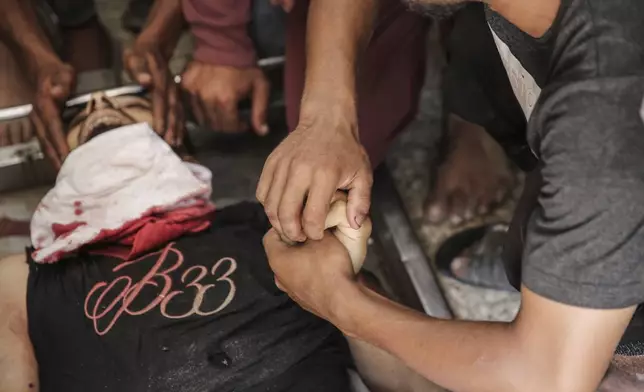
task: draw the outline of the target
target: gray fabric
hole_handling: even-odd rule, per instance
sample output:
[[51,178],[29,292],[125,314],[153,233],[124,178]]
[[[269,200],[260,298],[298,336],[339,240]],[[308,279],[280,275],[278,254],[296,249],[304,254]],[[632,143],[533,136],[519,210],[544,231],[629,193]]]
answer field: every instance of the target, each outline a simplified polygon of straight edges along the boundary
[[265,58],[284,55],[285,51],[286,15],[282,8],[274,6],[267,0],[254,0],[252,4],[251,17],[251,22],[249,28],[249,34],[254,43],[259,58]]
[[[644,120],[641,113],[644,95],[644,5],[641,0],[563,0],[559,15],[546,41],[533,39],[506,28],[497,16],[488,15],[491,27],[543,89],[529,123],[527,133],[529,143],[541,160],[543,181],[537,204],[528,218],[522,269],[522,283],[538,294],[563,303],[589,308],[621,308],[644,302]],[[550,53],[549,62],[544,62],[542,56],[544,45]]]

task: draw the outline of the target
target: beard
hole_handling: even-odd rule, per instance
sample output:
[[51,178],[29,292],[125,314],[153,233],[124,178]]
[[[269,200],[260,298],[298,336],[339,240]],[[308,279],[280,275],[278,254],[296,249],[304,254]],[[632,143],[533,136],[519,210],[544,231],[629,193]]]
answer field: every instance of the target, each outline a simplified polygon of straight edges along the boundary
[[445,19],[450,17],[467,4],[465,0],[414,0],[403,0],[403,1],[411,11],[418,13],[425,16],[437,19]]

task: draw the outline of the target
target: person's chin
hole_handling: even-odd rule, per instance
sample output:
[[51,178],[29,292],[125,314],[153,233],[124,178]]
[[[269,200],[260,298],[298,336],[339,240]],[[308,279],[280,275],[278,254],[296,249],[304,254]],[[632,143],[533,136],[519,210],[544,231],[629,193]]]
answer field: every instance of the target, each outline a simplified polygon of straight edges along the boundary
[[450,17],[466,5],[465,1],[450,3],[428,3],[432,0],[402,0],[410,10],[419,14],[437,19],[445,19]]

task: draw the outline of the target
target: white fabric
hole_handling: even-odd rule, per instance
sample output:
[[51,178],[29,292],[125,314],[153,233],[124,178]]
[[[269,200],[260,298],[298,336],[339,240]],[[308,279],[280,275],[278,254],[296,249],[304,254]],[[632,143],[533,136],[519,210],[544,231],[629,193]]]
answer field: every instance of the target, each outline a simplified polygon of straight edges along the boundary
[[[103,230],[117,230],[127,223],[147,215],[152,211],[163,212],[209,200],[211,192],[211,172],[203,166],[183,162],[161,138],[147,124],[143,123],[115,129],[98,136],[71,152],[63,165],[53,189],[43,198],[32,219],[31,226],[32,245],[37,249],[33,254],[35,262],[53,262],[62,253],[67,253],[93,241]],[[53,224],[71,224],[82,223],[68,235],[57,239],[52,228]]]
[[541,89],[536,82],[531,74],[525,69],[521,63],[515,56],[507,45],[503,42],[488,24],[493,37],[514,93],[522,109],[527,120],[529,120],[538,99],[541,93]]

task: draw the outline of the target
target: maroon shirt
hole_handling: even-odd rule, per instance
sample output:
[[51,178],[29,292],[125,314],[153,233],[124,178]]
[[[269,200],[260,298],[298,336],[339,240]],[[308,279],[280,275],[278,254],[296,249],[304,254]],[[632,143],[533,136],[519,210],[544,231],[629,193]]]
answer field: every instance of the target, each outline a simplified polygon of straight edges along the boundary
[[248,27],[251,17],[251,0],[182,0],[182,6],[185,17],[195,38],[194,59],[204,63],[240,67],[250,67],[256,65],[256,55],[252,40],[248,34]]

